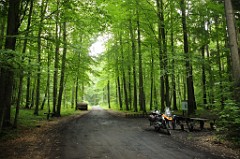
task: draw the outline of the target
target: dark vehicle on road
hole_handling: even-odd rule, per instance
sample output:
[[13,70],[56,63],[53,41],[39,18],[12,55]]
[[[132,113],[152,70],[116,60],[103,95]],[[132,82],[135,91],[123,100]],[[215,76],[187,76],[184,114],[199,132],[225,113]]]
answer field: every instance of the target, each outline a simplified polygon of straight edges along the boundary
[[88,104],[84,102],[79,102],[81,103],[77,103],[76,108],[76,110],[88,110]]

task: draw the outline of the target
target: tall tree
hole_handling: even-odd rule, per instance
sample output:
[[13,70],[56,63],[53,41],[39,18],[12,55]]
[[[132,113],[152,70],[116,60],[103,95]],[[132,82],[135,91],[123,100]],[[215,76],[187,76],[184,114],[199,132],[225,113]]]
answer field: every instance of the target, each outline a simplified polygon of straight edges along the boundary
[[[13,66],[10,64],[6,63],[6,67],[1,65],[0,86],[0,133],[4,122],[8,124],[10,123],[10,114],[11,102],[12,92],[14,81],[14,77]],[[9,0],[8,3],[8,12],[7,31],[5,45],[5,49],[14,51],[16,47],[16,40],[18,33],[18,29],[20,25],[20,9],[19,9],[21,1],[19,0]],[[6,51],[5,56],[5,60],[14,58],[14,54],[10,51]]]
[[62,59],[61,73],[60,82],[60,86],[59,88],[57,108],[56,116],[60,116],[62,100],[62,96],[64,88],[65,78],[65,65],[66,61],[67,47],[67,31],[66,22],[67,21],[63,22],[63,41],[64,45]]
[[6,26],[7,14],[7,6],[8,8],[7,3],[6,1],[1,1],[0,3],[2,7],[2,8],[0,12],[0,49],[3,49],[4,45],[4,38]]
[[232,74],[234,85],[234,97],[237,102],[240,102],[240,95],[239,97],[240,91],[240,66],[239,53],[238,51],[237,36],[234,21],[234,14],[231,0],[225,0],[225,11],[227,23],[227,28],[229,41],[229,45],[231,53],[232,67]]
[[[220,91],[221,97],[220,101],[222,110],[224,107],[224,98],[223,93],[224,95],[223,90],[223,81],[222,68],[221,55],[220,50],[221,52],[220,47],[219,34],[217,34],[216,45],[217,61],[218,65],[219,79]],[[217,32],[219,29],[219,22],[218,17],[215,17],[215,25]],[[210,76],[212,76],[211,73]]]
[[154,85],[154,76],[155,78],[154,73],[154,58],[152,44],[151,47],[151,57],[150,62],[151,66],[150,77],[151,81],[150,86],[150,110],[152,110],[153,106],[153,99]]
[[202,46],[201,48],[202,58],[204,62],[203,61],[202,68],[202,84],[203,88],[202,86],[203,96],[203,103],[206,107],[207,103],[207,99],[206,84],[206,75],[205,71],[206,72],[205,65],[204,61],[205,63],[205,46]]
[[[21,61],[24,62],[25,58],[25,55],[27,47],[27,39],[29,35],[30,28],[32,16],[33,8],[33,0],[31,0],[30,3],[29,13],[28,18],[26,30],[25,38],[24,40],[22,54],[23,54],[22,57]],[[17,121],[19,113],[21,99],[22,95],[23,79],[23,70],[20,71],[19,83],[18,94],[17,98],[16,109],[14,121],[13,127],[17,127]]]
[[135,37],[132,21],[132,19],[130,19],[129,22],[129,28],[131,41],[132,47],[132,64],[133,70],[132,68],[133,74],[133,89],[134,87],[133,92],[133,104],[134,112],[137,112],[138,111],[137,104],[137,85],[136,70],[136,50]]
[[60,27],[59,20],[60,12],[59,8],[60,2],[61,1],[57,0],[57,10],[55,26],[55,38],[56,42],[55,51],[55,56],[54,69],[53,90],[53,111],[54,115],[56,112],[57,100],[58,94],[57,96],[58,84],[58,75],[59,65],[58,67],[59,63],[59,57],[60,41]]
[[[117,88],[117,93],[118,99],[120,110],[124,109],[123,108],[122,98],[121,83],[120,78],[121,80],[121,75],[119,65],[121,66],[119,60],[119,49],[116,50],[115,59],[116,66],[115,70],[116,68],[116,72]],[[117,42],[116,45],[118,48]]]
[[172,69],[171,67],[172,71],[172,79],[171,77],[172,83],[173,103],[173,110],[178,110],[177,106],[177,102],[176,87],[176,80],[175,76],[176,78],[175,71],[175,50],[174,35],[174,27],[173,29],[174,23],[173,24],[174,18],[173,14],[174,8],[174,6],[172,1],[170,1],[170,11],[171,9],[170,18],[170,23],[171,27],[170,30],[171,34],[170,32],[171,49],[173,59],[172,60]]
[[136,5],[137,10],[136,8],[137,20],[137,35],[138,41],[137,39],[138,43],[138,54],[139,70],[139,101],[140,107],[143,112],[146,112],[145,97],[144,87],[143,76],[142,59],[142,53],[141,42],[141,38],[140,21],[140,7],[139,0],[136,0],[137,6]]
[[41,62],[42,55],[41,57],[42,51],[42,42],[41,37],[43,29],[43,23],[45,16],[46,11],[48,3],[48,0],[45,1],[43,0],[41,4],[41,7],[40,18],[38,31],[37,48],[37,61],[38,65],[37,74],[36,93],[36,98],[35,109],[34,114],[36,115],[40,114],[39,113],[40,97],[41,80],[41,66],[42,60]]
[[124,52],[123,48],[124,46],[123,47],[122,31],[120,34],[120,45],[121,59],[122,63],[121,61],[121,67],[123,83],[124,99],[126,107],[126,110],[129,110],[129,105],[128,94],[127,85],[125,71]]
[[107,87],[107,93],[108,107],[110,110],[111,106],[111,105],[110,92],[111,94],[110,89],[110,80],[108,80]]
[[192,70],[191,57],[189,51],[188,34],[186,19],[186,7],[185,0],[181,0],[180,3],[181,10],[182,14],[182,27],[183,31],[184,49],[185,56],[186,74],[187,86],[188,104],[188,114],[192,114],[194,113],[196,109],[196,105],[194,89],[193,82],[193,75]]
[[161,104],[161,111],[163,112],[165,108],[165,88],[164,71],[165,71],[164,68],[164,55],[163,55],[164,53],[162,47],[162,27],[165,27],[161,24],[163,23],[162,20],[161,5],[160,0],[156,0],[157,5],[157,9],[158,25],[158,41],[157,39],[158,46],[158,50],[160,66],[160,88]]

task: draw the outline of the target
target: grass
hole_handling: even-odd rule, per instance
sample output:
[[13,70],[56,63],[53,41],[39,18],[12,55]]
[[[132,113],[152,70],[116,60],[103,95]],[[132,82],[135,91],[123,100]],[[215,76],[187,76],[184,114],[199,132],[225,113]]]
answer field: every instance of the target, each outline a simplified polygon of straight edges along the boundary
[[[35,127],[40,123],[38,122],[47,121],[47,115],[45,114],[43,114],[47,112],[47,110],[46,109],[40,110],[38,115],[34,115],[34,110],[32,109],[20,109],[18,120],[18,126],[21,127],[26,127],[30,128]],[[77,112],[74,108],[63,108],[61,112],[61,116],[63,117],[78,113]],[[12,120],[14,119],[15,111],[14,109],[11,114],[12,114]]]
[[[34,109],[22,109],[24,108],[20,109],[18,118],[17,129],[13,129],[12,127],[4,128],[2,131],[0,135],[0,140],[7,140],[12,139],[18,137],[21,132],[22,131],[31,130],[35,128],[40,126],[42,123],[47,122],[48,122],[46,114],[43,114],[47,112],[47,108],[43,109],[44,110],[39,110],[39,114],[38,115],[34,115]],[[67,107],[63,107],[61,111],[61,117],[64,117],[72,115],[76,115],[80,113],[82,111],[75,111],[75,108]],[[15,108],[12,108],[11,113],[11,123],[15,122],[14,121],[15,113]],[[54,120],[54,118],[50,118],[50,122],[52,120]]]

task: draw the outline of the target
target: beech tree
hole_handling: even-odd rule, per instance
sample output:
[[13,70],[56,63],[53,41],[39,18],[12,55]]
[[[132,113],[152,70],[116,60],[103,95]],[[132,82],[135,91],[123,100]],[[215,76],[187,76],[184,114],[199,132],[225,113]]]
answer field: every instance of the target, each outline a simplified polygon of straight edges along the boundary
[[[239,35],[239,2],[235,0],[216,1],[208,0],[201,1],[193,0],[174,0],[170,1],[158,0],[131,0],[127,1],[117,0],[92,0],[54,1],[50,0],[34,1],[9,0],[0,2],[0,59],[1,63],[0,70],[0,128],[10,123],[11,109],[16,109],[14,126],[17,127],[17,121],[21,108],[33,108],[32,113],[40,116],[46,109],[44,105],[47,99],[47,112],[61,116],[61,111],[69,102],[72,108],[81,100],[93,101],[94,104],[101,100],[107,103],[108,107],[137,112],[145,112],[151,109],[159,109],[163,112],[166,106],[176,110],[181,110],[181,101],[188,99],[189,115],[194,113],[200,107],[211,109],[215,107],[220,113],[232,108],[236,111],[239,97],[234,95],[239,94]],[[106,45],[106,51],[97,57],[89,56],[89,49],[99,36],[110,35]],[[92,80],[93,73],[97,76]],[[234,98],[236,102],[230,101]],[[231,1],[234,5],[232,9]]]
[[239,47],[237,41],[237,37],[234,20],[234,14],[231,0],[225,0],[225,11],[227,23],[227,28],[229,41],[229,45],[231,53],[232,65],[232,75],[234,84],[234,97],[237,102],[240,102],[240,96],[239,98],[240,88],[240,66],[239,55],[239,51],[238,53]]
[[[14,76],[14,66],[10,63],[2,63],[1,66],[0,87],[0,132],[1,132],[3,124],[10,124],[11,103],[12,92],[13,88],[14,80],[13,82]],[[20,13],[19,15],[21,1],[19,0],[9,0],[7,5],[8,5],[7,31],[6,36],[5,46],[5,50],[1,50],[1,54],[3,54],[3,60],[7,61],[14,60],[15,57],[14,52],[16,48],[16,41],[20,24]]]

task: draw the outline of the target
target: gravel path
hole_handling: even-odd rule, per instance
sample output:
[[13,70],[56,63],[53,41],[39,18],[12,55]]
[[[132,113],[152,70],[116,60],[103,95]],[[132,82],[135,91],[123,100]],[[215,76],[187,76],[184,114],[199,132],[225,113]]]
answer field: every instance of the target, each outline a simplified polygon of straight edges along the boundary
[[141,118],[126,118],[124,113],[112,111],[113,110],[104,110],[99,107],[93,107],[93,109],[89,111],[80,111],[77,115],[61,118],[55,118],[48,122],[44,122],[35,128],[19,132],[19,137],[5,141],[1,140],[0,143],[0,159],[90,159],[94,158],[105,159],[187,159],[222,159],[224,158],[239,159],[239,150],[229,148],[223,144],[215,143],[213,137],[214,136],[211,131],[207,131],[193,132],[189,133],[185,131],[172,130],[172,135],[170,136],[163,133],[158,133],[154,131],[154,128],[150,127],[147,119]]
[[145,119],[130,119],[112,115],[99,107],[94,107],[91,111],[83,116],[67,124],[60,133],[60,140],[57,146],[59,151],[57,153],[55,157],[63,159],[87,159],[98,158],[105,159],[103,158],[120,159],[193,159],[220,159],[221,157],[212,155],[212,154],[205,152],[179,142],[170,136],[160,133],[156,133],[153,129],[149,127],[149,122]]

